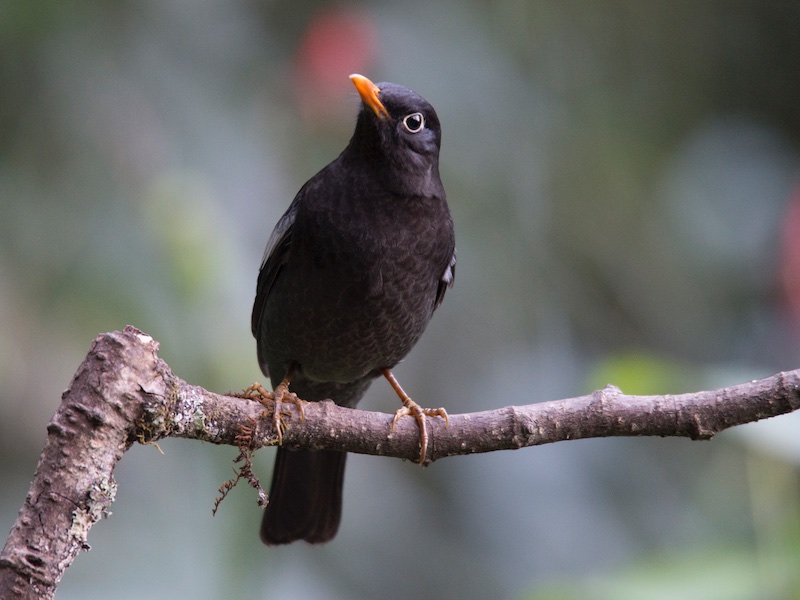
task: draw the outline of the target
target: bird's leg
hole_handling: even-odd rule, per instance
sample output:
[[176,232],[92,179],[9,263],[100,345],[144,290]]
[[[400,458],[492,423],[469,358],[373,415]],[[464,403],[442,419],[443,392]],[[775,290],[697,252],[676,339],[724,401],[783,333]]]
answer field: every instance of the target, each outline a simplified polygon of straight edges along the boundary
[[269,408],[268,402],[272,402],[273,416],[273,424],[278,440],[278,444],[282,445],[282,434],[285,427],[282,421],[282,403],[290,403],[295,405],[300,413],[301,421],[305,420],[304,408],[303,405],[305,401],[301,399],[294,393],[289,391],[289,385],[295,370],[296,365],[292,363],[283,379],[273,392],[269,392],[257,382],[246,389],[243,393],[243,397],[254,399],[258,401]]
[[420,444],[421,448],[419,464],[425,464],[426,451],[428,443],[428,434],[425,416],[435,417],[436,416],[444,418],[446,426],[449,426],[449,420],[447,412],[444,408],[433,409],[429,408],[424,408],[412,400],[404,391],[395,378],[390,369],[385,368],[380,371],[398,395],[404,406],[396,411],[392,423],[391,430],[393,431],[397,421],[403,416],[411,416],[416,419],[420,432]]
[[290,403],[295,405],[301,417],[301,421],[305,421],[304,407],[303,406],[304,401],[299,398],[295,393],[289,391],[289,385],[296,367],[296,363],[291,363],[284,377],[273,393],[274,407],[273,422],[278,438],[279,445],[282,444],[282,430],[283,424],[281,421],[281,404],[285,402]]

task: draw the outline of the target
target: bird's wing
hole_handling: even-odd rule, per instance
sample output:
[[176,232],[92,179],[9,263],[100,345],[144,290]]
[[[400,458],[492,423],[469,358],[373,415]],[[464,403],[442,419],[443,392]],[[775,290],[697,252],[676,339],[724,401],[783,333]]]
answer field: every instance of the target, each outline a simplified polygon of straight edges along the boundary
[[454,252],[451,259],[439,281],[435,300],[434,309],[438,308],[444,298],[446,290],[453,285],[457,259],[455,251]]
[[257,337],[257,329],[269,294],[277,277],[287,261],[291,245],[294,224],[297,212],[297,198],[292,203],[276,225],[267,243],[263,257],[258,277],[256,295],[251,320],[251,328],[253,335]]

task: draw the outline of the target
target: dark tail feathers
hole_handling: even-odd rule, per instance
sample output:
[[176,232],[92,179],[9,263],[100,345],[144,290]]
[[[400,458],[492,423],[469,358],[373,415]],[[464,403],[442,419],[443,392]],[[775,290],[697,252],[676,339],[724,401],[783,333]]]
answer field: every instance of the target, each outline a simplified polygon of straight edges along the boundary
[[262,541],[269,545],[285,544],[302,539],[313,544],[327,542],[336,535],[341,516],[343,482],[346,453],[331,451],[290,450],[279,448],[277,453],[268,504],[262,522],[260,533]]

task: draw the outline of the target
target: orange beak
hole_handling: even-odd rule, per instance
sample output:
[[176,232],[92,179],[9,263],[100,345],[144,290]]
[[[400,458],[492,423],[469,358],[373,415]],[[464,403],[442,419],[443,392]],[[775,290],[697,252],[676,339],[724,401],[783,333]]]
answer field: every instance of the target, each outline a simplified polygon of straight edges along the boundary
[[353,74],[349,76],[353,82],[364,104],[370,108],[379,119],[389,119],[389,113],[381,102],[378,97],[380,90],[370,79],[358,74]]

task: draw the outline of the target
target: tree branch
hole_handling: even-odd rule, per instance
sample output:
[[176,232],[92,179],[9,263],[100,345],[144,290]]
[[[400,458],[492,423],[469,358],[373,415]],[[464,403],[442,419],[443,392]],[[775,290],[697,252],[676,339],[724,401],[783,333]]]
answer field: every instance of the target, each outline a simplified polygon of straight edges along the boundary
[[[0,598],[52,598],[63,574],[80,550],[86,549],[89,528],[106,513],[115,496],[114,466],[134,442],[150,443],[171,436],[237,446],[249,465],[249,451],[276,442],[271,420],[261,418],[266,407],[252,400],[216,394],[184,382],[157,356],[158,342],[130,326],[123,331],[99,335],[76,373],[47,429],[48,435],[29,493],[0,555]],[[681,436],[704,440],[729,427],[791,412],[800,408],[800,369],[721,389],[681,395],[627,396],[613,386],[576,398],[450,416],[448,428],[441,419],[429,419],[430,440],[427,463],[448,456],[514,449],[572,439],[615,436]],[[327,401],[307,404],[303,423],[295,409],[285,418],[284,447],[336,450],[417,460],[419,453],[419,433],[414,419],[401,419],[390,433],[392,415],[340,407]]]

